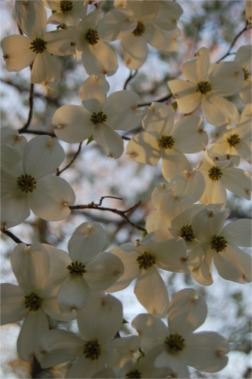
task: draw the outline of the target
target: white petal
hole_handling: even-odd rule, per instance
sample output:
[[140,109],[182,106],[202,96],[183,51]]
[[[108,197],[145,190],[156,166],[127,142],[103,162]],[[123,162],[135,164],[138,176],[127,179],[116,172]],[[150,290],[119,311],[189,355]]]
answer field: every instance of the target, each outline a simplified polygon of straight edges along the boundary
[[101,74],[110,76],[114,74],[117,70],[118,66],[117,55],[109,44],[100,40],[94,45],[87,45],[86,49],[82,56],[82,61],[85,68],[88,74],[90,75],[94,74],[97,75]]
[[175,293],[172,298],[169,305],[168,315],[168,319],[169,327],[172,333],[180,333],[184,335],[193,331],[203,324],[206,318],[207,314],[207,306],[203,297],[198,295],[194,289],[187,288],[182,290]]
[[162,155],[162,173],[164,177],[167,181],[179,172],[182,171],[190,169],[190,164],[188,160],[185,155],[178,150],[176,149],[171,149],[171,153],[169,150],[165,151]]
[[49,325],[47,315],[41,309],[35,312],[31,311],[26,317],[22,326],[17,342],[17,350],[19,355],[22,360],[30,361],[33,355],[34,355],[40,339],[43,334],[49,330]]
[[220,63],[214,64],[209,79],[211,83],[214,94],[215,95],[225,96],[229,96],[239,92],[243,82],[244,76],[240,63],[236,62],[222,62]]
[[29,36],[34,37],[42,37],[44,33],[46,27],[47,19],[47,15],[44,6],[43,2],[37,1],[32,2],[20,1],[16,1],[15,4],[15,10],[18,23],[22,31]]
[[3,56],[5,60],[7,67],[7,71],[19,71],[28,66],[31,65],[36,55],[30,48],[31,41],[28,37],[22,36],[17,36],[13,35],[4,38],[1,43],[3,51]]
[[63,148],[59,144],[56,139],[48,136],[39,136],[34,138],[26,145],[24,155],[24,172],[30,174],[36,178],[40,178],[46,175],[54,173],[59,166],[62,162],[65,156]]
[[222,179],[223,184],[227,187],[226,188],[232,192],[236,195],[247,199],[248,200],[250,199],[251,191],[251,178],[248,177],[242,169],[229,167],[224,170],[224,171]]
[[96,142],[103,148],[107,156],[117,159],[118,158],[122,155],[123,151],[123,141],[122,139],[115,131],[105,124],[103,124],[96,127],[93,132],[93,137]]
[[223,337],[219,334],[215,332],[202,332],[193,334],[187,339],[186,343],[188,343],[188,349],[184,352],[183,357],[187,364],[205,372],[214,372],[222,370],[226,365],[228,361],[228,357],[226,355],[228,351],[228,341]]
[[57,57],[51,55],[46,51],[40,54],[36,54],[36,56],[33,63],[31,75],[31,79],[32,83],[36,83],[49,82],[58,83],[60,79],[61,67],[60,61],[59,61]]
[[98,100],[99,104],[103,105],[105,101],[107,92],[108,92],[110,87],[109,84],[105,78],[104,75],[91,75],[85,80],[80,89],[80,97],[82,101],[87,100],[94,99]]
[[114,284],[122,275],[124,271],[124,267],[121,260],[113,254],[109,253],[102,253],[95,258],[95,259],[88,263],[86,267],[87,271],[85,278],[89,286],[92,290],[99,291],[104,290],[108,288]]
[[156,268],[152,268],[147,270],[141,274],[137,280],[134,292],[139,302],[146,308],[148,312],[153,314],[157,314],[162,317],[167,313],[168,305],[168,294],[167,289],[164,282],[161,277]]
[[28,311],[25,307],[24,302],[24,293],[22,289],[18,286],[11,284],[7,283],[3,283],[0,285],[1,305],[1,311],[0,316],[1,314],[0,321],[1,325],[11,323],[22,320],[25,316]]
[[70,311],[79,309],[83,308],[87,301],[89,293],[89,288],[82,276],[73,275],[63,283],[59,290],[58,295],[58,300],[60,307],[63,311]]
[[119,330],[121,326],[123,317],[122,310],[122,306],[121,302],[117,299],[110,295],[104,295],[96,295],[90,296],[86,305],[84,309],[78,311],[77,316],[77,320],[80,331],[83,338],[88,341],[96,338],[100,341],[106,341],[114,337]]
[[2,227],[9,228],[18,225],[26,219],[30,214],[30,212],[27,197],[26,195],[20,196],[19,192],[17,193],[12,192],[14,193],[9,193],[9,195],[1,197],[1,223]]
[[219,273],[223,278],[228,280],[233,281],[240,283],[246,283],[252,281],[252,264],[251,257],[247,254],[238,248],[228,245],[224,251],[214,254],[214,262],[217,269]]
[[148,54],[148,47],[146,42],[144,38],[140,36],[141,37],[134,36],[133,34],[127,36],[121,40],[121,44],[122,48],[124,62],[127,67],[132,70],[135,70],[141,67],[145,62],[147,58]]
[[47,281],[49,273],[49,258],[42,244],[36,242],[34,245],[28,246],[24,244],[18,244],[11,254],[11,261],[12,269],[14,273],[21,288],[28,294],[31,292],[39,290],[43,288],[47,285]]
[[220,126],[229,123],[237,121],[239,116],[236,105],[225,99],[219,96],[212,95],[214,96],[202,96],[202,110],[207,121],[212,124],[216,126]]
[[107,241],[106,233],[105,232],[101,225],[96,222],[91,223],[85,222],[78,226],[75,230],[73,234],[68,243],[68,249],[71,257],[73,261],[79,261],[85,264],[96,257],[96,255],[100,253],[104,248]]
[[249,219],[240,219],[226,225],[223,229],[222,231],[222,235],[226,237],[227,241],[231,244],[238,246],[247,247],[251,247],[252,240],[251,237],[252,225],[252,221]]
[[127,146],[126,153],[130,158],[136,162],[141,163],[149,164],[153,165],[157,163],[160,158],[160,150],[157,139],[149,133],[142,132],[138,134],[130,140]]
[[200,83],[198,82],[204,81],[202,82],[208,81],[208,74],[210,63],[210,58],[208,49],[207,49],[203,47],[195,54],[196,58],[194,60],[184,63],[182,67],[182,72],[185,77],[191,82],[195,84]]
[[175,79],[168,82],[168,85],[172,93],[178,104],[178,108],[181,113],[185,113],[185,114],[193,112],[200,104],[201,100],[201,93],[196,91],[196,85],[179,79]]
[[71,143],[81,142],[85,139],[89,138],[92,134],[93,130],[90,120],[91,115],[83,107],[74,105],[66,105],[59,108],[54,114],[52,122],[56,126],[55,133],[57,137],[64,141]]
[[156,263],[158,267],[168,271],[177,272],[183,272],[186,266],[185,265],[187,261],[186,247],[184,241],[180,240],[170,239],[172,240],[162,241],[154,245],[155,253],[157,259]]
[[43,335],[41,337],[38,348],[36,354],[42,367],[42,368],[51,367],[58,365],[58,364],[74,360],[76,357],[82,353],[83,345],[83,340],[79,337],[73,333],[68,331],[54,329],[47,332]]
[[37,183],[37,187],[35,191],[30,195],[29,200],[30,206],[33,212],[38,216],[46,220],[55,221],[62,219],[68,216],[70,213],[69,205],[73,205],[75,199],[75,195],[72,189],[68,183],[63,179],[59,177],[50,176],[40,179]]

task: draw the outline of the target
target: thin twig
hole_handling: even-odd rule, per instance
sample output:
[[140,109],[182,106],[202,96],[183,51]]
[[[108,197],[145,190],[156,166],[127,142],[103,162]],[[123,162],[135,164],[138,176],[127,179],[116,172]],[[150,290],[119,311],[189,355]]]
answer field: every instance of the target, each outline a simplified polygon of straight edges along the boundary
[[130,73],[124,84],[123,89],[124,90],[126,90],[127,86],[133,78],[137,75],[138,71],[138,70],[135,71],[134,72],[130,71]]
[[21,134],[28,134],[43,135],[47,135],[52,137],[56,137],[56,135],[52,132],[43,131],[28,129],[30,130],[23,130],[23,128],[17,131]]
[[29,106],[29,112],[27,120],[23,127],[19,130],[22,131],[23,131],[27,130],[31,122],[33,116],[33,112],[34,96],[34,85],[32,82],[30,85]]
[[135,228],[141,231],[146,232],[146,229],[132,222],[129,218],[130,215],[138,208],[141,203],[140,201],[133,206],[129,208],[126,210],[120,210],[116,208],[104,207],[101,206],[103,199],[107,198],[109,196],[105,196],[100,199],[99,203],[96,203],[92,202],[88,204],[84,204],[78,205],[69,206],[70,210],[74,210],[93,209],[103,211],[107,211],[118,215],[122,218],[129,224]]
[[140,107],[149,106],[154,102],[163,102],[167,101],[171,99],[173,95],[172,94],[168,94],[170,95],[167,95],[163,97],[156,100],[153,100],[149,102],[138,104],[137,107]]
[[27,245],[30,245],[28,244],[27,244],[18,238],[18,237],[8,230],[4,228],[0,230],[2,231],[1,232],[9,237],[15,242],[19,244],[19,243],[23,243]]
[[61,173],[68,169],[74,162],[77,158],[81,151],[82,145],[82,141],[79,145],[78,149],[71,160],[70,161],[67,165],[60,170],[58,168],[57,172],[57,176],[61,175]]
[[248,23],[246,23],[245,27],[236,35],[229,48],[227,51],[216,63],[219,63],[220,62],[229,55],[230,55],[230,53],[233,47],[238,39],[246,30],[251,29],[251,25],[250,27]]

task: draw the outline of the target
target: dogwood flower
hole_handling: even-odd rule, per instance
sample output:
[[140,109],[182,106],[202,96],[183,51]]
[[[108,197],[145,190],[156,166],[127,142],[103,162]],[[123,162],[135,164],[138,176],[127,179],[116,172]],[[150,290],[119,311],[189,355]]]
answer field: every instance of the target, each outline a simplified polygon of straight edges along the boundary
[[112,250],[113,253],[121,259],[124,265],[124,273],[114,285],[106,290],[109,292],[119,291],[125,288],[136,278],[136,283],[134,292],[138,300],[150,313],[162,315],[166,314],[168,303],[168,298],[167,289],[158,269],[162,269],[174,272],[181,272],[185,271],[186,253],[184,244],[182,240],[178,241],[174,239],[159,242],[151,241],[147,240],[139,241],[135,244],[124,244]]
[[55,133],[61,140],[71,143],[79,142],[92,137],[105,151],[107,155],[116,158],[120,157],[123,151],[123,139],[113,130],[128,130],[133,128],[138,125],[143,115],[137,109],[137,105],[139,98],[137,94],[131,91],[118,91],[113,93],[105,99],[103,95],[98,99],[97,97],[89,100],[85,99],[83,107],[75,105],[65,105],[59,108],[55,113],[53,117],[53,124],[56,126]]
[[179,111],[186,114],[195,111],[201,105],[202,112],[208,122],[216,126],[220,126],[232,121],[236,121],[238,117],[238,112],[236,106],[232,103],[223,97],[229,96],[239,92],[243,82],[244,75],[240,63],[236,62],[223,62],[210,65],[210,60],[209,51],[203,47],[196,54],[194,60],[184,63],[182,67],[182,73],[187,79],[187,81],[179,79],[169,80],[168,85],[177,102]]
[[206,153],[206,157],[200,162],[199,167],[200,172],[203,174],[205,182],[205,188],[203,194],[200,199],[200,202],[207,204],[214,204],[221,203],[225,206],[227,198],[226,188],[227,189],[236,195],[250,200],[251,192],[251,179],[248,173],[239,168],[233,166],[239,162],[238,156],[228,156],[218,155],[214,157]]
[[162,171],[164,178],[168,180],[178,172],[186,169],[190,170],[190,163],[183,153],[193,153],[198,152],[206,146],[208,138],[203,126],[202,120],[197,116],[187,116],[174,125],[174,112],[172,108],[164,104],[153,103],[149,111],[143,120],[143,126],[146,131],[135,135],[130,141],[127,146],[127,154],[134,160],[139,163],[156,164],[161,157],[162,159]]
[[252,64],[252,47],[249,45],[244,45],[246,46],[241,46],[238,50],[236,54],[234,62],[237,62],[241,64],[244,75],[244,79],[243,82],[242,87],[239,93],[240,97],[245,104],[251,104],[252,102],[252,68],[251,70]]
[[[72,363],[66,374],[66,378],[90,378],[97,372],[107,367],[111,368],[119,362],[123,351],[124,353],[128,347],[137,350],[139,346],[139,341],[137,336],[133,336],[129,338],[115,338],[122,324],[123,319],[122,306],[119,300],[110,295],[99,294],[95,296],[91,296],[83,309],[77,312],[77,319],[80,335],[79,337],[74,333],[62,330],[50,330],[41,340],[37,355],[42,367],[51,367],[70,360]],[[123,347],[121,352],[119,346]]]
[[170,367],[176,375],[175,377],[186,378],[190,378],[188,366],[192,366],[199,370],[212,373],[223,369],[227,363],[228,341],[216,332],[194,332],[205,321],[207,313],[207,307],[203,298],[197,295],[196,291],[192,289],[184,289],[175,293],[170,302],[168,312],[168,327],[159,319],[153,315],[149,314],[140,314],[133,320],[132,325],[139,333],[141,340],[141,349],[145,352],[149,352],[157,355],[155,363],[158,367]]
[[27,143],[21,153],[13,147],[7,144],[2,145],[1,151],[2,155],[1,164],[1,217],[2,227],[11,227],[17,225],[28,217],[31,209],[37,216],[47,220],[59,220],[68,216],[70,212],[69,205],[72,205],[75,199],[75,195],[71,187],[64,179],[52,175],[63,160],[64,158],[64,150],[55,139],[48,136],[38,136]]
[[164,2],[148,1],[147,3],[143,1],[125,1],[122,8],[120,3],[118,8],[114,10],[114,13],[123,13],[132,27],[127,31],[123,30],[118,36],[118,38],[121,42],[122,52],[124,61],[127,67],[134,70],[140,68],[146,60],[148,55],[148,44],[149,44],[158,49],[166,51],[172,51],[176,50],[176,40],[179,34],[178,28],[176,28],[176,24],[183,11],[179,4],[169,1]]
[[[123,265],[120,259],[111,253],[100,253],[104,248],[106,241],[106,236],[102,227],[97,223],[83,223],[75,230],[68,243],[69,255],[62,250],[60,255],[50,254],[50,258],[52,262],[53,267],[61,267],[62,272],[61,276],[57,278],[57,282],[59,289],[57,298],[61,308],[64,311],[68,311],[80,309],[85,305],[90,295],[93,291],[101,291],[111,286],[123,273]],[[56,280],[54,274],[52,279]]]
[[61,27],[74,26],[78,24],[80,19],[81,19],[86,15],[87,9],[87,5],[85,5],[83,0],[76,0],[72,1],[64,0],[44,0],[44,5],[53,11],[52,15],[48,18],[48,23],[56,24],[60,24]]
[[201,243],[197,247],[197,251],[192,251],[194,261],[200,262],[194,266],[191,271],[195,280],[204,285],[210,285],[213,281],[211,273],[213,262],[218,272],[224,279],[241,283],[249,282],[252,280],[251,269],[251,257],[238,247],[251,247],[251,220],[247,219],[241,219],[224,225],[227,214],[226,210],[215,209],[212,207],[207,207],[194,216],[192,223],[192,227],[195,237]]
[[31,1],[27,2],[16,1],[17,6],[20,10],[18,19],[21,29],[27,35],[13,35],[5,37],[2,41],[1,44],[8,71],[19,71],[26,67],[32,65],[31,74],[31,83],[53,82],[57,82],[60,77],[61,65],[58,59],[55,55],[66,55],[73,54],[74,51],[71,45],[72,39],[72,35],[70,31],[64,30],[50,32],[46,32],[47,16],[42,1]]
[[4,283],[0,285],[1,289],[1,325],[18,321],[24,319],[18,339],[17,344],[18,355],[25,360],[30,360],[35,351],[38,342],[40,338],[49,328],[48,315],[54,319],[61,320],[72,320],[72,314],[61,314],[57,301],[57,287],[51,285],[48,280],[50,275],[50,264],[47,252],[48,246],[46,250],[42,244],[37,243],[28,247],[24,244],[19,244],[14,250],[11,255],[11,265],[19,285]]
[[215,153],[225,155],[237,155],[242,158],[247,162],[251,163],[252,155],[252,150],[251,133],[250,129],[252,117],[252,104],[247,104],[244,109],[240,117],[239,121],[235,127],[227,129],[211,144],[210,150],[213,155]]

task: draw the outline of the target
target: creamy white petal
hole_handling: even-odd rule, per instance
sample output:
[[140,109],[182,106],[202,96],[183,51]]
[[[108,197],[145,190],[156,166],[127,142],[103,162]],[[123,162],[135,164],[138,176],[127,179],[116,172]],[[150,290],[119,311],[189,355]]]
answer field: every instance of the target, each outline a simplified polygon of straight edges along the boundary
[[30,212],[27,197],[26,195],[21,195],[18,193],[13,192],[8,195],[1,197],[1,223],[2,227],[9,228],[18,225],[24,221],[30,214]]
[[32,83],[36,83],[49,82],[56,83],[60,80],[61,64],[57,57],[51,55],[46,51],[40,54],[36,54],[32,67],[31,78]]
[[71,275],[62,285],[59,290],[58,295],[58,300],[60,307],[63,311],[68,311],[75,310],[83,308],[87,301],[89,293],[89,288],[85,280],[82,276],[76,275],[77,276]]
[[223,62],[214,64],[209,79],[211,83],[213,94],[223,96],[229,96],[239,92],[243,82],[244,76],[241,65],[237,62]]
[[20,358],[26,361],[30,361],[32,357],[35,353],[39,342],[42,335],[49,330],[49,325],[47,316],[41,308],[37,311],[33,311],[29,312],[29,313],[25,319],[20,332],[17,342],[17,350]]
[[160,150],[157,139],[149,133],[142,132],[138,134],[131,139],[128,144],[126,149],[126,153],[130,158],[136,162],[154,165],[157,163],[160,158]]
[[43,288],[47,285],[47,281],[49,274],[49,269],[50,265],[49,258],[42,244],[38,243],[28,246],[22,243],[23,244],[18,244],[11,254],[11,261],[12,269],[21,288],[28,294],[35,291],[35,293]]
[[252,264],[251,257],[247,254],[238,248],[230,245],[228,245],[224,251],[214,254],[214,262],[219,274],[225,279],[236,282],[241,283],[246,283],[252,281]]
[[0,286],[1,304],[0,321],[1,325],[12,323],[22,320],[24,318],[28,311],[25,307],[24,302],[24,292],[19,286],[7,283],[2,283]]
[[202,195],[205,187],[205,183],[204,178],[201,172],[197,170],[185,170],[183,171],[177,175],[173,176],[171,180],[171,185],[173,189],[174,187],[174,192],[179,195],[186,195],[192,197],[197,202]]
[[172,149],[171,152],[167,150],[162,153],[162,173],[165,179],[168,181],[175,175],[179,172],[182,171],[190,169],[190,163],[184,154],[180,152],[180,151],[176,149]]
[[175,79],[168,82],[168,85],[174,97],[177,102],[179,111],[186,114],[189,113],[193,112],[200,104],[201,100],[201,95],[199,91],[196,91],[196,86],[195,84],[178,79]]
[[141,67],[145,62],[147,58],[148,54],[148,48],[147,43],[143,37],[141,36],[135,36],[132,34],[123,38],[121,41],[122,50],[124,62],[127,67],[132,70],[135,70]]
[[105,358],[103,354],[104,354],[104,350],[103,353],[98,359],[93,360],[85,357],[84,354],[80,355],[79,359],[75,362],[72,365],[67,371],[66,375],[66,379],[75,379],[73,378],[79,379],[81,378],[90,379],[92,375],[103,368],[105,368],[106,363],[107,363]]
[[103,106],[105,102],[107,92],[108,92],[110,87],[109,84],[105,78],[104,75],[91,75],[85,80],[80,89],[80,97],[82,101],[93,99],[96,99],[101,106]]
[[188,344],[188,348],[182,353],[182,358],[189,365],[205,372],[216,372],[222,370],[226,365],[228,361],[228,357],[226,355],[229,349],[227,340],[219,334],[215,332],[200,332],[187,337],[186,344]]
[[42,37],[44,33],[46,27],[47,21],[47,15],[44,6],[43,2],[39,1],[16,1],[15,4],[15,10],[18,24],[23,32],[29,36],[36,38],[37,37]]
[[58,365],[58,364],[74,360],[76,357],[82,353],[84,341],[74,333],[64,330],[54,329],[47,332],[41,336],[36,354],[42,367],[42,368],[51,367]]
[[59,166],[62,162],[65,156],[63,149],[56,139],[48,136],[38,136],[29,141],[25,148],[23,162],[24,172],[38,179],[46,175],[54,173]]
[[96,222],[91,223],[85,222],[78,226],[75,230],[73,234],[68,243],[68,249],[71,257],[73,261],[79,261],[85,264],[93,259],[104,249],[107,242],[107,237],[105,232],[101,225]]
[[247,199],[248,200],[250,199],[251,193],[251,178],[245,174],[245,173],[242,169],[229,167],[224,170],[223,174],[222,181],[226,188],[232,192],[236,195]]
[[169,304],[168,317],[169,328],[172,333],[176,333],[185,335],[193,331],[203,324],[206,318],[207,314],[207,306],[205,301],[203,297],[197,294],[196,290],[189,288],[178,291],[174,294]]
[[38,181],[36,190],[29,195],[29,201],[30,207],[35,214],[40,217],[44,219],[52,221],[56,221],[67,217],[70,213],[69,205],[73,205],[75,199],[75,195],[70,185],[63,179],[59,177],[50,176],[42,178]]
[[3,56],[5,60],[8,71],[19,71],[26,67],[31,65],[36,56],[36,55],[30,48],[31,40],[27,37],[19,35],[13,35],[4,38],[1,43],[3,51]]
[[111,76],[117,71],[118,65],[117,55],[111,46],[107,43],[100,40],[94,45],[87,45],[87,46],[82,56],[82,62],[88,74],[90,75],[94,74],[97,75],[101,74]]
[[204,82],[208,81],[208,75],[210,63],[210,57],[208,49],[207,49],[203,47],[195,54],[196,58],[196,59],[187,62],[183,64],[182,68],[182,72],[185,77],[191,82],[195,84],[196,84],[202,81]]
[[186,250],[186,246],[183,240],[177,240],[173,239],[169,240],[160,242],[155,245],[155,256],[158,258],[156,263],[158,267],[168,271],[177,272],[183,272],[186,268],[187,257]]
[[93,132],[93,128],[90,120],[91,114],[81,106],[71,105],[66,105],[61,107],[54,113],[52,121],[55,126],[55,133],[57,137],[66,142],[72,143],[81,142],[91,136]]
[[162,317],[167,313],[168,305],[168,294],[167,289],[164,282],[161,277],[157,269],[154,267],[143,272],[137,279],[135,288],[134,292],[139,302],[146,308],[148,312],[152,314],[156,314]]
[[208,122],[216,126],[220,126],[229,123],[237,121],[239,116],[237,108],[235,104],[219,96],[212,95],[214,96],[203,96],[201,106],[205,117]]
[[80,331],[82,336],[86,341],[95,339],[96,338],[100,341],[104,342],[108,340],[113,338],[119,330],[122,324],[123,315],[122,312],[122,306],[121,302],[117,299],[110,295],[100,294],[94,294],[89,297],[88,301],[85,307],[77,312],[77,320]]
[[252,241],[251,237],[252,225],[252,221],[249,219],[240,219],[235,221],[231,222],[224,227],[221,234],[226,238],[229,244],[232,244],[238,246],[247,247],[251,247]]
[[85,278],[89,286],[92,290],[99,291],[104,290],[110,287],[122,276],[124,271],[124,267],[122,262],[116,255],[109,253],[102,253],[93,260],[86,265],[87,274],[85,274]]
[[121,137],[112,129],[107,125],[103,124],[96,127],[93,132],[93,137],[96,142],[103,148],[107,156],[113,158],[117,159],[118,158],[122,155],[123,151],[123,141]]

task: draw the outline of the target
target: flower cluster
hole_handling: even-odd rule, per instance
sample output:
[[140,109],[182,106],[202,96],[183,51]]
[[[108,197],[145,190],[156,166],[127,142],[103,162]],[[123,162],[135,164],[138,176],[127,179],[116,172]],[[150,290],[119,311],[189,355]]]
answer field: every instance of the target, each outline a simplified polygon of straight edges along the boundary
[[[35,359],[41,370],[66,363],[65,378],[190,378],[190,367],[209,373],[220,371],[227,365],[228,340],[213,331],[196,331],[207,318],[207,306],[203,297],[193,288],[185,288],[172,294],[166,280],[168,272],[187,275],[199,286],[209,286],[214,282],[213,268],[225,280],[243,284],[252,281],[251,258],[247,251],[251,246],[252,220],[242,218],[230,221],[228,205],[229,194],[249,200],[251,195],[251,177],[249,171],[252,150],[250,129],[252,112],[251,45],[239,46],[231,60],[224,60],[228,54],[215,63],[211,61],[211,50],[202,46],[191,60],[183,63],[181,69],[183,78],[168,79],[166,99],[143,104],[138,93],[123,86],[115,92],[109,81],[121,64],[137,73],[154,49],[168,53],[178,50],[177,39],[182,32],[177,25],[184,9],[174,0],[115,0],[106,4],[102,1],[22,0],[15,3],[16,18],[20,34],[6,36],[1,43],[7,70],[18,72],[29,65],[31,72],[30,113],[27,123],[17,130],[9,127],[1,128],[1,230],[18,244],[9,256],[17,284],[1,283],[1,325],[22,321],[16,348],[21,359],[31,362]],[[103,197],[99,203],[78,204],[75,183],[60,175],[77,159],[84,141],[87,151],[92,141],[101,147],[104,156],[115,159],[126,157],[135,164],[158,166],[163,182],[155,182],[150,201],[151,208],[141,227],[129,219],[138,204],[125,211],[102,206]],[[25,244],[8,229],[32,220],[44,219],[48,228],[51,221],[68,220],[84,209],[109,211],[122,217],[130,226],[145,232],[138,238],[119,245],[107,240],[106,230],[97,222],[83,222],[68,233],[68,245],[40,240]],[[50,125],[41,130],[29,128],[34,118],[32,101],[34,84],[51,88],[60,84],[66,56],[73,57],[87,76],[79,88],[80,104],[62,104],[53,112]],[[127,306],[120,299],[120,291],[133,288],[136,298],[146,311],[128,320],[123,319]],[[67,146],[79,142],[79,150],[70,163],[64,164]],[[246,1],[246,31],[251,21],[251,4]],[[124,324],[131,321],[131,330],[126,334]]]

